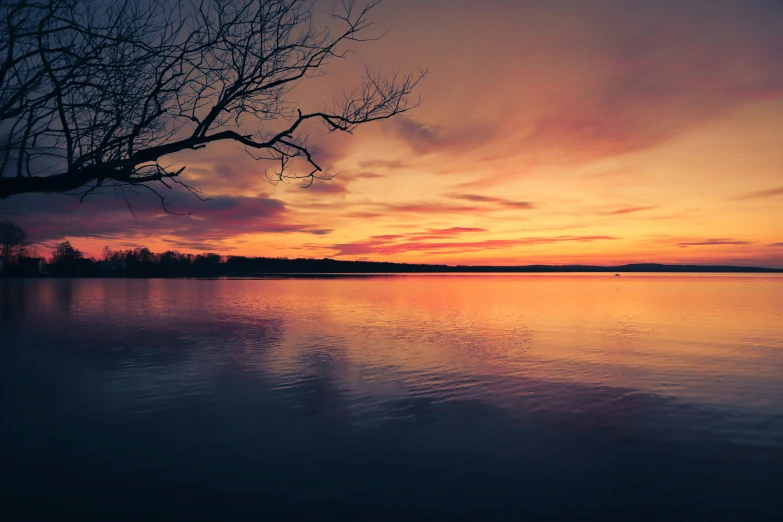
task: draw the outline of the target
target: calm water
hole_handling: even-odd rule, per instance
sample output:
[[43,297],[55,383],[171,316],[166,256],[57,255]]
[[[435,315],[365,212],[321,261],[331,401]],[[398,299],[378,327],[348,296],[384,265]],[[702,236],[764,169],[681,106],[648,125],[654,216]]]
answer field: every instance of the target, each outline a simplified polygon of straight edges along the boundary
[[590,520],[783,520],[783,277],[777,276],[431,275],[375,278],[279,280],[0,280],[0,517],[4,520]]

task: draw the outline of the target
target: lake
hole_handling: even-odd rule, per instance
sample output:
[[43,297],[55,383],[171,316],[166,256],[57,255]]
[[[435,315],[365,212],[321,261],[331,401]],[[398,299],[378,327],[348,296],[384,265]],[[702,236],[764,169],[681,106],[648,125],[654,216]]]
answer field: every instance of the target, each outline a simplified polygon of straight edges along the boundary
[[365,520],[782,520],[783,509],[783,275],[527,274],[523,275],[439,275],[243,280],[0,280],[0,507],[3,520]]

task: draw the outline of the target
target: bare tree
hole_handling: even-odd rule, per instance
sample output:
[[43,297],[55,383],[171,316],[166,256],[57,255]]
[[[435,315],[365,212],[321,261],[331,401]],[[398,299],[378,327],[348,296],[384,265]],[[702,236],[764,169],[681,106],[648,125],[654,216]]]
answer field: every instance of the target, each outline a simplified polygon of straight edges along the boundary
[[24,257],[25,251],[28,244],[26,232],[14,223],[9,221],[0,222],[0,254],[8,264],[18,261],[19,257]]
[[115,252],[107,245],[105,245],[101,251],[101,259],[105,262],[110,262]]
[[275,161],[269,179],[302,178],[304,185],[326,175],[313,156],[305,128],[309,122],[321,122],[329,132],[352,132],[358,125],[402,114],[418,104],[412,93],[423,74],[384,74],[370,69],[359,84],[319,110],[304,111],[289,99],[291,91],[301,81],[324,74],[330,61],[347,55],[350,45],[371,39],[369,13],[379,0],[360,6],[353,0],[340,0],[331,14],[330,23],[319,27],[312,0],[149,0],[0,0],[0,198],[31,192],[68,192],[83,197],[104,187],[143,188],[161,196],[156,187],[169,187],[175,182],[193,191],[178,178],[185,167],[174,168],[173,154],[200,149],[218,140],[236,142],[256,159]]

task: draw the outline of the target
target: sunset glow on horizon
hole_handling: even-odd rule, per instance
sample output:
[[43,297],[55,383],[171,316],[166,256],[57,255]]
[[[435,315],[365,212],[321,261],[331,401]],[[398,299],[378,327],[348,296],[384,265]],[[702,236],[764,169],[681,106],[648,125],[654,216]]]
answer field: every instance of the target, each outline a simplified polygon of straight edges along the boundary
[[234,255],[477,265],[576,264],[615,265],[640,262],[783,266],[783,67],[783,3],[773,0],[593,0],[486,0],[386,0],[371,15],[381,40],[357,44],[349,58],[332,64],[328,75],[306,81],[291,96],[308,110],[318,111],[323,103],[361,77],[365,64],[385,70],[429,70],[418,89],[424,102],[405,116],[363,126],[353,135],[326,132],[314,124],[310,141],[318,145],[317,160],[334,179],[303,188],[295,183],[271,185],[262,174],[273,165],[256,162],[236,144],[215,144],[176,159],[187,182],[201,191],[207,202],[172,190],[171,208],[192,216],[166,216],[155,197],[130,195],[131,212],[125,199],[108,193],[82,202],[66,195],[23,195],[1,202],[0,213],[22,226],[41,255],[48,256],[54,244],[67,239],[87,254],[97,257],[104,244],[116,249],[144,246],[154,251],[213,252]]

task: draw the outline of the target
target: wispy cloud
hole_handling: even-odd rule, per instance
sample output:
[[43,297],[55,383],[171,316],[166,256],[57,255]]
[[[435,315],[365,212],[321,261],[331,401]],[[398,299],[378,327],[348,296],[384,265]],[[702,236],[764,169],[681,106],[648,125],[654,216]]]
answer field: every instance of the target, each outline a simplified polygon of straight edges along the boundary
[[533,237],[514,239],[493,239],[478,241],[438,241],[430,242],[425,240],[426,236],[412,240],[411,234],[374,236],[362,241],[330,245],[326,247],[334,250],[333,256],[358,256],[365,255],[386,256],[417,252],[446,253],[465,253],[491,249],[501,249],[515,247],[567,242],[587,242],[613,240],[619,239],[613,236],[600,235],[588,236],[567,236]]
[[400,160],[368,160],[366,161],[360,161],[359,166],[366,169],[381,168],[393,170],[406,168],[410,165]]
[[410,203],[394,203],[380,206],[391,212],[419,214],[455,214],[476,213],[491,210],[486,207],[478,205],[471,205],[451,204],[439,202],[414,202]]
[[775,197],[783,195],[783,187],[778,187],[774,188],[768,189],[747,193],[732,199],[737,200],[742,200],[759,199]]
[[401,203],[378,204],[378,206],[392,212],[403,213],[426,214],[478,214],[495,212],[507,210],[527,210],[535,208],[535,204],[524,201],[517,201],[503,198],[486,196],[474,194],[455,194],[451,193],[443,196],[456,202],[452,203],[437,201],[428,201]]
[[351,179],[379,179],[386,178],[386,175],[373,172],[365,171],[366,172],[361,172],[347,176]]
[[435,234],[445,236],[451,236],[466,233],[488,232],[488,230],[483,228],[467,227],[450,227],[452,228],[440,229],[430,229],[426,232],[422,232],[411,234],[414,235],[428,235]]
[[361,219],[371,219],[380,218],[388,215],[382,212],[364,211],[357,211],[355,212],[347,212],[344,216],[348,218]]
[[752,242],[725,238],[713,238],[699,241],[681,242],[676,245],[682,248],[696,246],[736,246],[753,244]]
[[517,209],[532,209],[536,207],[535,204],[527,201],[519,201],[496,197],[486,196],[477,194],[459,193],[449,193],[444,195],[449,198],[466,201],[480,203],[487,203],[500,208]]
[[656,209],[656,206],[624,206],[617,209],[606,211],[601,212],[601,214],[606,215],[625,215],[633,213]]
[[310,185],[302,188],[302,194],[309,195],[307,194],[318,195],[333,195],[344,194],[348,192],[348,188],[342,180],[332,179],[330,180],[316,180]]

